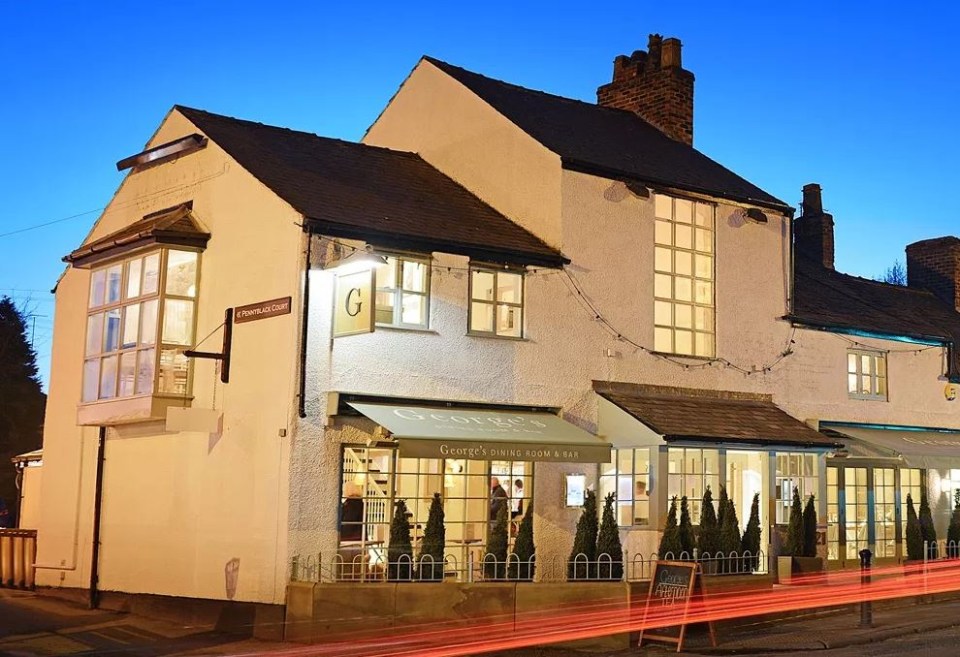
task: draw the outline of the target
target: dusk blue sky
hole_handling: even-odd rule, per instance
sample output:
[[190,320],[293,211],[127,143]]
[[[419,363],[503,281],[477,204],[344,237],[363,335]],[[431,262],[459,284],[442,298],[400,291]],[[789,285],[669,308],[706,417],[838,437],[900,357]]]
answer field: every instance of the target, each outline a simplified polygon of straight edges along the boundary
[[[0,147],[0,294],[9,294],[37,315],[35,341],[45,382],[48,376],[53,304],[49,291],[64,268],[60,258],[78,245],[123,178],[114,162],[139,151],[175,102],[225,114],[357,141],[424,53],[489,76],[594,103],[596,87],[610,80],[613,57],[644,47],[652,31],[682,39],[684,66],[695,73],[695,147],[795,207],[804,182],[820,182],[826,208],[835,216],[838,269],[873,278],[902,256],[905,243],[960,232],[953,197],[958,181],[957,105],[960,56],[954,44],[959,10],[953,3],[722,2],[460,3],[364,3],[64,2],[0,2]],[[74,218],[17,234],[8,233],[68,217]]]

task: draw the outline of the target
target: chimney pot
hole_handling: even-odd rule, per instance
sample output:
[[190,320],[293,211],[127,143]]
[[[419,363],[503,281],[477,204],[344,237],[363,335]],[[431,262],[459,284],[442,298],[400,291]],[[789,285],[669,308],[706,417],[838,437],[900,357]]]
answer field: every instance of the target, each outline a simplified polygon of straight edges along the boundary
[[661,62],[661,68],[681,68],[681,49],[682,45],[680,39],[671,37],[662,41]]
[[802,207],[802,211],[803,215],[812,215],[821,214],[823,210],[822,205],[822,195],[820,185],[815,183],[808,183],[802,189],[803,196]]

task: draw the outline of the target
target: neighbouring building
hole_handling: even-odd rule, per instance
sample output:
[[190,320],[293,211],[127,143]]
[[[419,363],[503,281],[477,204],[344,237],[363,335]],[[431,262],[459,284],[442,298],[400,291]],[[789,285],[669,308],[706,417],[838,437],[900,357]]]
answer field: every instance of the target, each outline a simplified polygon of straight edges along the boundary
[[431,498],[440,493],[446,519],[446,575],[461,581],[479,580],[494,514],[508,503],[513,526],[533,513],[538,581],[564,580],[584,486],[616,495],[616,515],[629,558],[653,559],[672,496],[689,496],[694,523],[706,488],[726,487],[745,526],[753,497],[759,495],[764,556],[776,554],[794,490],[817,496],[827,559],[842,567],[865,545],[887,558],[903,558],[904,495],[960,488],[960,463],[950,462],[960,424],[947,384],[958,379],[960,240],[945,238],[908,246],[909,287],[862,280],[834,271],[832,217],[823,210],[818,186],[805,187],[802,214],[693,148],[693,74],[682,67],[680,41],[651,36],[647,50],[618,57],[595,105],[512,85],[424,56],[358,144],[175,106],[141,152],[117,163],[128,175],[57,283],[51,382],[44,437],[37,582],[42,585],[280,605],[296,568],[322,580],[364,581],[383,578],[394,503],[405,499],[415,549],[424,532]]

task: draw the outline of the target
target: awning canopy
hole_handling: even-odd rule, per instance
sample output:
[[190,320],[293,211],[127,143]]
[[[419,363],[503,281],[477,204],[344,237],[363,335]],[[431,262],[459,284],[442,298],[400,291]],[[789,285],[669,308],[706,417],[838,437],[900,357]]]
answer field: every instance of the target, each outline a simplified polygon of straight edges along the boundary
[[905,465],[909,467],[929,469],[960,469],[960,431],[942,430],[905,427],[880,427],[872,425],[862,425],[822,422],[820,427],[827,427],[851,440],[848,445],[855,448],[850,453],[857,453],[855,443],[861,443],[879,456],[885,454],[900,457]]
[[610,444],[549,412],[477,408],[456,408],[352,402],[348,405],[390,431],[397,441],[401,455],[408,457],[583,463],[608,463],[610,459]]
[[[691,389],[615,382],[593,381],[594,390],[603,400],[600,409],[600,433],[618,447],[653,445],[659,442],[688,441],[813,448],[828,450],[841,446],[840,441],[829,438],[777,407],[769,395],[726,391]],[[629,417],[637,421],[630,426]]]

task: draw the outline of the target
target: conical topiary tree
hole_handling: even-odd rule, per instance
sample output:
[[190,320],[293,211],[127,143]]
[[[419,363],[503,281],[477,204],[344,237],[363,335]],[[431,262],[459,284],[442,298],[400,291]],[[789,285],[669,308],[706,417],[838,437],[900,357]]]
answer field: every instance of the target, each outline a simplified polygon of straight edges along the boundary
[[951,516],[947,532],[947,556],[950,558],[960,558],[960,488],[954,492],[954,507]]
[[923,559],[923,539],[919,520],[912,497],[909,493],[907,496],[907,516],[906,533],[907,555],[908,560],[913,561],[919,561]]
[[717,511],[717,520],[718,528],[722,528],[727,505],[729,502],[729,498],[725,486],[721,485],[719,488],[719,493]]
[[677,516],[677,509],[678,503],[677,498],[675,495],[671,500],[665,526],[658,549],[658,558],[662,560],[676,560],[680,558],[681,548]]
[[513,556],[510,561],[510,571],[509,578],[515,580],[530,581],[534,578],[535,563],[534,559],[535,551],[533,532],[533,500],[528,498],[525,502],[524,514],[519,527],[513,548]]
[[759,565],[761,534],[759,507],[759,493],[755,493],[752,501],[749,519],[741,540],[741,553],[743,556],[744,572],[752,572],[758,569]]
[[701,512],[699,530],[697,538],[697,548],[700,559],[716,557],[719,539],[719,529],[717,515],[714,507],[711,489],[708,485],[701,500]]
[[[723,513],[723,523],[720,528],[719,543],[718,547],[723,559],[720,563],[720,572],[736,572],[740,569],[739,559],[729,557],[737,557],[741,548],[741,537],[738,518],[733,500],[727,499]],[[722,488],[720,492],[725,493]]]
[[803,557],[804,541],[803,508],[798,488],[794,488],[791,509],[788,524],[786,541],[784,547],[784,553],[780,556]]
[[413,566],[412,559],[413,553],[409,521],[407,517],[408,512],[405,500],[400,499],[395,504],[395,510],[390,526],[388,550],[388,580],[393,581],[406,581],[413,579]]
[[[600,579],[619,580],[623,579],[623,552],[618,527],[613,509],[614,501],[614,496],[611,492],[605,498],[604,508],[598,534],[596,551],[598,560],[597,569],[597,576]],[[607,555],[610,559],[609,563],[606,559]]]
[[593,577],[595,572],[596,550],[598,531],[598,520],[596,496],[594,491],[588,490],[585,495],[584,504],[576,529],[576,533],[568,564],[568,579],[573,580],[587,579]]
[[488,543],[484,560],[484,579],[504,579],[506,574],[506,562],[508,550],[508,504],[502,504],[499,509],[495,520],[489,534]]
[[429,511],[428,518],[420,548],[420,554],[418,559],[419,569],[419,576],[421,580],[436,581],[443,579],[444,567],[445,536],[444,511],[440,493],[434,493]]
[[803,551],[802,556],[807,557],[817,557],[817,515],[815,505],[815,496],[811,494],[808,499],[803,511],[802,517],[803,523]]
[[921,492],[921,499],[919,513],[919,521],[922,540],[927,544],[927,559],[936,559],[938,555],[936,531],[928,501],[926,490],[924,488]]
[[680,510],[680,516],[678,530],[678,535],[681,548],[682,559],[693,560],[693,552],[695,545],[695,539],[689,509],[688,498],[684,495],[681,499]]

